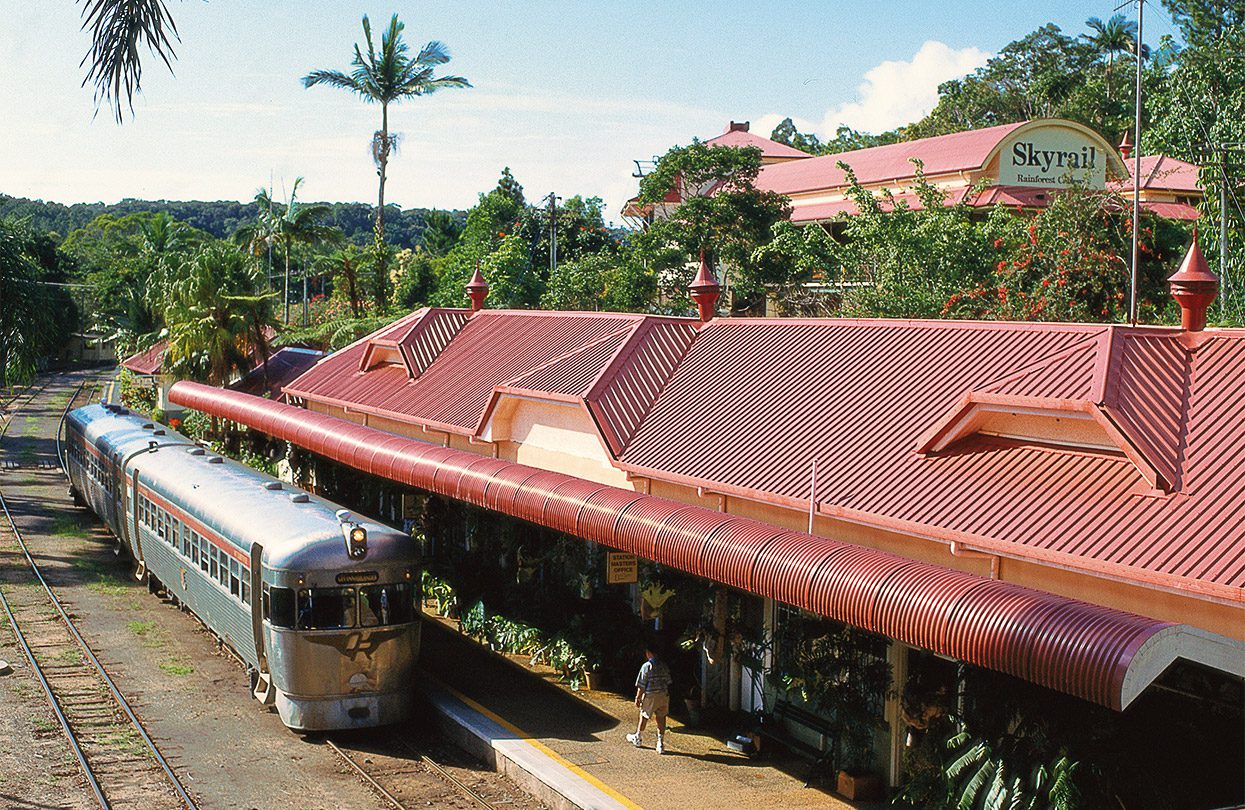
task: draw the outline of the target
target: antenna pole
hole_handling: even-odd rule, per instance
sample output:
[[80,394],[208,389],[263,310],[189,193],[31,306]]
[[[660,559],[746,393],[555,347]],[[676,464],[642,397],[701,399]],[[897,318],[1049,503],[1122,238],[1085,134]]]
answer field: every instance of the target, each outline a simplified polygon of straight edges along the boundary
[[1132,255],[1129,304],[1129,322],[1134,326],[1137,322],[1137,308],[1139,269],[1140,190],[1142,145],[1141,138],[1142,116],[1142,36],[1144,0],[1137,0],[1137,31],[1135,51],[1136,69],[1133,191],[1132,236]]
[[809,505],[808,526],[808,534],[814,534],[814,523],[816,511],[817,471],[817,463],[814,459],[812,466],[812,470]]

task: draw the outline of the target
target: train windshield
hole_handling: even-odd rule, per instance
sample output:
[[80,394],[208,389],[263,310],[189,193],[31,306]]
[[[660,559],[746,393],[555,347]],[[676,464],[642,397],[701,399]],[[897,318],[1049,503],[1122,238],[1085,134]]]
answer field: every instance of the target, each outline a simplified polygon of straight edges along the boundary
[[266,588],[263,598],[264,617],[275,627],[305,630],[347,629],[358,626],[372,627],[410,623],[414,615],[414,587],[408,583],[391,583],[361,587],[357,592],[355,588],[335,588],[293,589],[275,586]]
[[319,588],[298,590],[297,629],[347,629],[355,626],[355,592],[353,588]]
[[413,605],[413,590],[410,584],[403,583],[368,586],[359,589],[359,611],[360,625],[364,627],[406,623],[412,621]]

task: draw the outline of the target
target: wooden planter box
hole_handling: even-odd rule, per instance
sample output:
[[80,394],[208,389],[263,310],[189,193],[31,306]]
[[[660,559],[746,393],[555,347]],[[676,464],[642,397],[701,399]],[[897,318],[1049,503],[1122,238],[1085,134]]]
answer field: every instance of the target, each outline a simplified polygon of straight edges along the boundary
[[836,792],[848,799],[866,801],[876,801],[883,799],[882,778],[878,774],[871,772],[855,772],[840,770],[837,776]]

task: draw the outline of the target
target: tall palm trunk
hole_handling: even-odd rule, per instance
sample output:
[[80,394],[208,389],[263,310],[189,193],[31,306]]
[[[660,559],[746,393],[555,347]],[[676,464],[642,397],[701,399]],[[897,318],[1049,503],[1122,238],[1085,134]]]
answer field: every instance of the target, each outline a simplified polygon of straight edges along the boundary
[[381,140],[378,152],[378,173],[379,177],[378,206],[376,215],[375,234],[376,264],[376,301],[379,311],[384,311],[385,291],[385,283],[387,275],[384,226],[384,198],[389,147],[387,103],[382,103],[382,121]]
[[284,246],[284,259],[285,263],[284,272],[284,292],[283,296],[284,308],[283,320],[286,325],[290,323],[289,314],[289,300],[290,266],[289,245],[287,241]]

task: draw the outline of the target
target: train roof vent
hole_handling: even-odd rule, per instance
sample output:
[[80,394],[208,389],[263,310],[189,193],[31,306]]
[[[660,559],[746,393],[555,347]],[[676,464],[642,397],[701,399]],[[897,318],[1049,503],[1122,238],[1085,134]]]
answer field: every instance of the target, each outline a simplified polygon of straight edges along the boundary
[[193,447],[188,450],[189,454],[193,456],[201,456],[205,455],[205,450],[201,447]]
[[282,483],[278,481],[271,481],[264,484],[264,489],[271,491],[278,491],[282,490]]
[[306,493],[298,492],[296,493],[292,493],[289,497],[291,502],[296,503],[309,503],[309,497]]
[[224,459],[220,456],[213,456],[207,459],[207,463],[212,464],[222,464]]
[[153,435],[158,436],[162,436],[166,435],[166,431],[162,429],[156,429],[158,430],[154,430]]
[[147,430],[154,430],[154,424],[150,422],[142,424],[142,429]]

